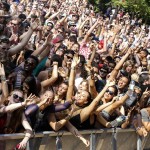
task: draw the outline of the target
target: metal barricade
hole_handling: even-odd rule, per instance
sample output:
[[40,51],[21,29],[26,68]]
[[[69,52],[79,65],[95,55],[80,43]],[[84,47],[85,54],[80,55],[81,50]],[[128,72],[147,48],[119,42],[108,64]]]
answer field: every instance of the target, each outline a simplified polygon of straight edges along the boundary
[[[87,148],[79,139],[74,136],[69,132],[65,131],[53,132],[49,131],[40,133],[36,133],[34,137],[30,139],[29,143],[27,145],[26,150],[107,150],[146,150],[150,149],[150,144],[149,142],[150,138],[149,134],[146,138],[142,138],[136,134],[135,130],[131,129],[123,129],[116,128],[112,129],[108,129],[92,130],[88,130],[80,131],[80,132],[84,137],[90,141],[90,146]],[[8,134],[0,135],[0,150],[13,150],[14,147],[21,141],[24,136],[24,134],[19,133],[21,134]]]

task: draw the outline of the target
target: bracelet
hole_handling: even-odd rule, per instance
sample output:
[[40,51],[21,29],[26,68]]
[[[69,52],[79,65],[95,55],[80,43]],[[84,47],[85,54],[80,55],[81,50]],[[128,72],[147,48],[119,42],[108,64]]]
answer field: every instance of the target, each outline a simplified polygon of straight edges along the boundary
[[1,75],[1,81],[6,81],[6,79],[5,75]]
[[33,135],[33,131],[29,129],[28,128],[25,132],[25,134],[28,133],[32,135]]
[[71,115],[70,114],[64,119],[66,120],[70,120],[71,119]]

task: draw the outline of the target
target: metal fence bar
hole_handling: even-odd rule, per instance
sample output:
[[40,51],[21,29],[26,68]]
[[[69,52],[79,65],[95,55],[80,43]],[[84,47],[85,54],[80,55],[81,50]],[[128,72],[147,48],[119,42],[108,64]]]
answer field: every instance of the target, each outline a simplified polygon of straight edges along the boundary
[[29,144],[29,140],[27,143],[26,150],[30,150]]
[[61,138],[63,137],[57,136],[56,139],[56,150],[62,150],[62,139]]
[[99,150],[101,150],[103,144],[105,140],[105,138],[107,134],[107,130],[103,130],[103,133],[101,133],[99,138],[102,140],[98,143],[97,148]]
[[143,150],[150,136],[150,134],[147,135],[147,136],[142,139],[142,148]]
[[46,146],[49,142],[49,134],[47,133],[48,134],[44,134],[44,135],[41,142],[39,149],[40,150],[45,150],[46,148]]
[[138,135],[137,136],[137,150],[142,150],[142,137]]
[[[105,145],[107,146],[105,142],[108,140],[108,141],[112,141],[112,145],[113,146],[109,145],[109,150],[113,149],[114,150],[119,150],[121,145],[118,144],[129,144],[127,143],[123,143],[124,139],[125,138],[121,139],[117,136],[122,134],[125,135],[125,133],[133,134],[136,135],[132,137],[137,137],[137,138],[134,143],[134,147],[133,145],[131,150],[134,150],[135,146],[137,150],[142,150],[145,148],[150,148],[146,141],[147,141],[148,137],[146,137],[143,141],[142,137],[139,136],[135,134],[135,130],[131,129],[123,129],[115,128],[111,129],[95,130],[88,130],[80,131],[81,134],[90,136],[90,150],[101,150],[101,147],[103,150]],[[46,145],[48,146],[52,140],[53,142],[52,147],[55,149],[54,147],[57,146],[57,150],[62,150],[65,145],[63,146],[61,142],[67,140],[66,137],[61,138],[62,134],[64,137],[65,135],[69,136],[72,134],[69,132],[63,131],[59,131],[59,133],[49,131],[47,132],[36,133],[33,139],[32,137],[30,141],[30,146],[27,145],[27,150],[32,150],[32,146],[36,145],[34,144],[39,142],[39,146],[38,143],[37,146],[38,150],[47,150]],[[0,149],[4,150],[3,146],[4,147],[6,146],[9,147],[7,145],[9,141],[14,141],[18,140],[23,139],[24,135],[25,134],[20,133],[18,134],[8,134],[0,135]],[[58,140],[55,145],[55,138],[59,136],[59,140]],[[70,144],[72,144],[72,142],[70,139]],[[17,144],[14,142],[15,143],[11,142],[15,145]],[[77,142],[73,142],[74,145]],[[77,140],[75,139],[73,138],[73,140]],[[80,143],[79,146],[81,146]],[[119,141],[118,143],[116,142]],[[128,142],[131,143],[133,142]],[[108,136],[107,134],[108,132]]]
[[113,144],[112,148],[113,150],[117,150],[117,135],[116,130],[117,132],[116,128],[113,128],[112,137],[112,146]]
[[91,133],[90,138],[90,150],[96,150],[96,134],[95,133]]

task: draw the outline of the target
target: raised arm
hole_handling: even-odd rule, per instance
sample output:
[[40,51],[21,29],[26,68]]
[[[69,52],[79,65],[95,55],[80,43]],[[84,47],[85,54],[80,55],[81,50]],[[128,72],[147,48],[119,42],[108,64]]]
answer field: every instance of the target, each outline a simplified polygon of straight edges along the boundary
[[[59,11],[55,13],[50,16],[46,21],[50,21],[51,20],[57,16],[59,16],[57,15],[61,12]],[[45,16],[46,19],[48,14]]]
[[4,104],[3,103],[8,96],[9,94],[8,87],[5,75],[4,66],[1,62],[0,65],[0,74],[1,78],[2,90],[2,96],[1,94],[0,104]]
[[88,38],[94,29],[98,24],[99,23],[99,19],[98,19],[89,30],[85,36],[83,40],[83,42],[86,42]]
[[[78,28],[79,33],[79,37],[82,37],[82,29],[86,22],[89,21],[89,18],[86,18],[83,22]],[[80,19],[82,20],[82,16]]]
[[50,43],[52,39],[52,34],[50,33],[47,37],[45,41],[42,46],[41,46],[30,55],[36,56],[40,55],[46,48]]
[[86,71],[87,71],[89,76],[88,79],[89,87],[89,91],[91,95],[92,99],[96,98],[97,94],[98,94],[96,90],[95,83],[94,71],[91,65],[88,66],[88,63],[86,67],[85,65]]
[[8,54],[10,56],[12,56],[16,54],[22,50],[23,48],[28,42],[34,30],[37,28],[38,24],[37,22],[32,22],[34,23],[31,23],[30,27],[27,33],[26,34],[26,35],[22,40],[20,43],[17,43],[19,44],[9,49]]
[[74,85],[75,79],[75,71],[76,67],[80,60],[78,56],[75,54],[71,65],[71,68],[69,80],[69,85],[67,93],[66,99],[69,100],[72,98],[73,94]]
[[53,69],[51,78],[48,79],[41,82],[41,86],[44,88],[45,88],[51,85],[57,80],[58,76],[58,62],[53,62]]
[[122,58],[119,62],[119,64],[118,62],[111,74],[109,80],[115,79],[119,71],[123,64],[129,56],[131,52],[131,51],[130,47],[127,52]]
[[81,122],[84,122],[90,115],[94,110],[103,96],[109,86],[114,85],[114,82],[109,82],[109,80],[103,89],[91,103],[90,105],[86,107],[81,111],[80,116]]
[[96,51],[96,48],[94,44],[92,44],[91,43],[90,48],[92,52],[90,59],[87,61],[87,65],[90,66],[91,66],[92,61],[93,62]]
[[33,95],[30,95],[27,99],[26,98],[24,102],[11,104],[7,106],[4,106],[0,108],[0,113],[12,112],[13,111],[19,108],[27,106],[35,103],[33,100],[37,97]]

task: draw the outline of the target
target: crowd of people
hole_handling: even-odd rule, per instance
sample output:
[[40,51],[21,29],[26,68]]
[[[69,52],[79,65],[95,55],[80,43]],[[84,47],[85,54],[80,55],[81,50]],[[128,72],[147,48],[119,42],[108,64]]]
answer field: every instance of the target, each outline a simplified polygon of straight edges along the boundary
[[110,128],[118,127],[123,128],[134,128],[139,135],[146,137],[150,129],[150,27],[143,23],[142,19],[131,15],[123,10],[113,7],[109,7],[104,14],[94,12],[94,7],[85,0],[42,0],[35,1],[27,0],[1,0],[0,3],[0,95],[0,133],[5,134],[25,132],[25,136],[18,146],[18,149],[24,149],[27,143],[35,132],[66,129],[82,141],[88,147],[90,142],[80,134],[79,130],[91,129]]

